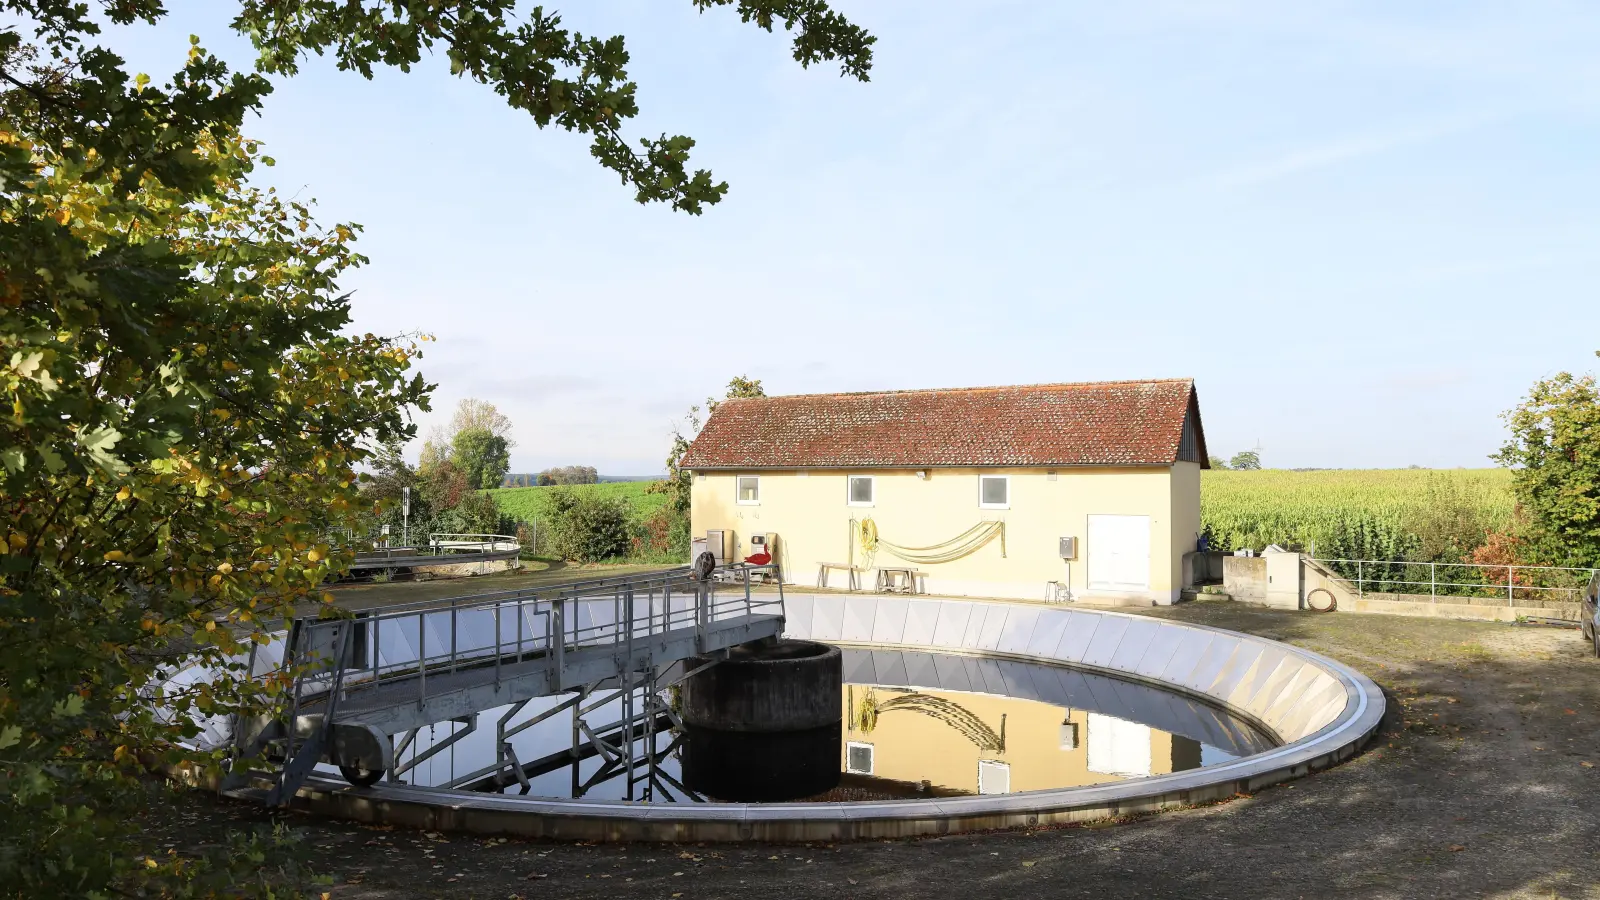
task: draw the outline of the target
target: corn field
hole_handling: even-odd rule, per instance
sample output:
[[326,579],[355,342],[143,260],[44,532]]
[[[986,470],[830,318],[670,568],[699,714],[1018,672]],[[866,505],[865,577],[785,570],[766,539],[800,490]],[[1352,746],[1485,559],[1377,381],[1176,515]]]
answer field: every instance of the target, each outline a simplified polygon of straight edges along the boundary
[[[1202,521],[1214,550],[1261,549],[1273,543],[1326,558],[1377,560],[1412,560],[1456,556],[1442,561],[1460,562],[1487,533],[1509,525],[1513,511],[1509,471],[1503,469],[1405,470],[1250,471],[1205,471],[1202,476]],[[1454,552],[1428,545],[1455,543]]]

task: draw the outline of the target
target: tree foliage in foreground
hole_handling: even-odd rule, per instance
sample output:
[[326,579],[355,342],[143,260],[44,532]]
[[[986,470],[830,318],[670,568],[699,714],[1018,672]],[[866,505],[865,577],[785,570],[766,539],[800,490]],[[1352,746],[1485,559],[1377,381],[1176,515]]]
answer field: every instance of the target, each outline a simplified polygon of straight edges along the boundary
[[[157,676],[190,658],[218,663],[257,640],[295,603],[321,597],[320,584],[343,564],[325,534],[354,520],[356,471],[368,442],[408,434],[405,407],[423,404],[428,386],[406,371],[417,349],[409,342],[346,333],[349,301],[336,288],[340,275],[363,260],[352,251],[353,226],[318,227],[307,208],[244,182],[258,158],[225,114],[184,122],[190,147],[180,154],[159,128],[186,108],[151,88],[127,93],[122,102],[142,112],[119,142],[57,111],[87,89],[70,83],[57,93],[8,92],[0,150],[5,189],[0,211],[0,246],[5,247],[0,324],[0,389],[7,402],[0,438],[0,843],[0,883],[29,896],[84,895],[148,875],[149,866],[124,851],[119,839],[145,798],[136,776],[142,763],[217,762],[178,746],[195,732],[188,714],[217,715],[271,701],[267,688],[230,676],[160,699],[177,717],[163,717],[149,690]],[[172,91],[202,106],[230,91],[219,64],[196,48]]]
[[1582,567],[1600,567],[1600,387],[1594,375],[1575,376],[1564,372],[1536,384],[1522,403],[1504,415],[1511,437],[1495,458],[1513,471],[1513,489],[1524,524],[1519,540],[1525,562]]
[[[218,870],[196,859],[141,857],[135,823],[148,796],[140,776],[146,763],[216,765],[220,755],[184,748],[200,717],[265,708],[278,687],[227,674],[164,696],[153,693],[161,675],[190,660],[221,665],[302,601],[322,599],[320,585],[347,563],[324,536],[358,523],[357,471],[377,444],[411,436],[406,409],[425,405],[429,386],[406,371],[418,350],[411,341],[347,333],[349,305],[338,278],[364,260],[351,249],[355,226],[320,227],[307,206],[252,187],[246,179],[263,158],[239,127],[270,91],[269,74],[289,75],[309,53],[332,55],[340,67],[369,75],[378,64],[408,69],[426,51],[444,53],[456,74],[487,84],[538,122],[590,135],[592,154],[647,201],[696,214],[727,191],[704,170],[689,172],[687,136],[625,142],[620,125],[638,112],[622,39],[577,35],[537,8],[526,22],[513,21],[511,0],[457,0],[451,3],[240,0],[235,25],[259,50],[259,73],[235,74],[197,46],[168,84],[157,86],[93,42],[103,24],[160,23],[162,0],[0,0],[0,302],[0,741],[0,892],[30,897],[283,892],[249,848]],[[732,5],[748,23],[792,30],[800,63],[839,60],[847,74],[866,78],[872,39],[817,0],[693,0],[700,9]]]

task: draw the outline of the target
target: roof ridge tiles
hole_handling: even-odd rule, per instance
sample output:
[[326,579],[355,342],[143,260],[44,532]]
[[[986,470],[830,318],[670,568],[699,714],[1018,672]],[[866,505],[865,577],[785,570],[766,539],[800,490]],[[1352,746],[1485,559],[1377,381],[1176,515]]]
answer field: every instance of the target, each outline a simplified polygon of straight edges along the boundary
[[1054,382],[1011,385],[898,389],[867,391],[844,391],[773,395],[761,397],[728,398],[717,403],[741,403],[747,401],[763,401],[825,397],[857,397],[932,394],[942,394],[1085,388],[1177,384],[1192,385],[1195,379],[1188,377],[1179,378],[1135,379],[1074,382]]
[[[1193,379],[1155,379],[896,391],[807,394],[733,400],[719,404],[681,462],[687,469],[877,467],[1171,465],[1177,459],[1191,408],[1198,412]],[[1197,414],[1191,422],[1200,447],[1204,445]]]

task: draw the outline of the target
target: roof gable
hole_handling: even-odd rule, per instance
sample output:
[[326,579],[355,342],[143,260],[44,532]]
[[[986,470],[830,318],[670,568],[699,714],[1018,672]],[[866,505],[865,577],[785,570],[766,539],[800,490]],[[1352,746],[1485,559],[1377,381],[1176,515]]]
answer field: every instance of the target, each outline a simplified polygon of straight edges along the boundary
[[689,469],[822,468],[905,468],[971,466],[1166,466],[1178,461],[1187,421],[1205,466],[1197,398],[1191,380],[1161,380],[864,393],[822,394],[727,400],[718,405],[680,464]]

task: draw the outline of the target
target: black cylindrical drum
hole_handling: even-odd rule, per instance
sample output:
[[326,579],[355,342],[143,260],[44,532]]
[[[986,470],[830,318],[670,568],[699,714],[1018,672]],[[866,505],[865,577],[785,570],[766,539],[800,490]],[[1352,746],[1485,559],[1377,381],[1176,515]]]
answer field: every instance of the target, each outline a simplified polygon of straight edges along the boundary
[[[842,655],[838,648],[809,641],[781,641],[775,644],[733,648],[728,658],[690,677],[683,685],[683,717],[688,732],[683,754],[683,776],[686,786],[717,799],[739,802],[770,802],[796,799],[828,791],[839,783],[842,733]],[[710,660],[697,660],[704,667]]]

